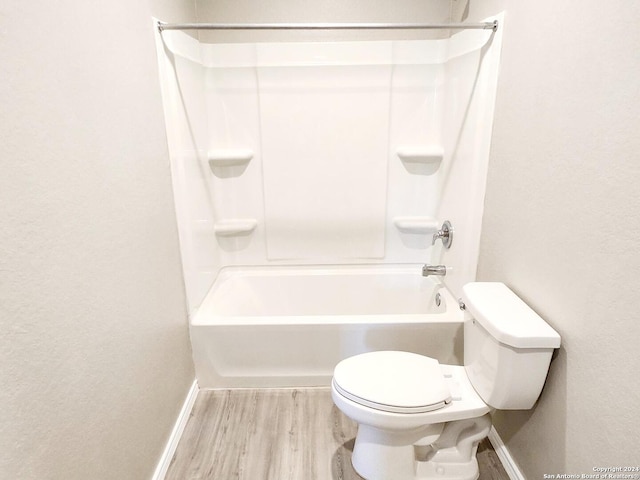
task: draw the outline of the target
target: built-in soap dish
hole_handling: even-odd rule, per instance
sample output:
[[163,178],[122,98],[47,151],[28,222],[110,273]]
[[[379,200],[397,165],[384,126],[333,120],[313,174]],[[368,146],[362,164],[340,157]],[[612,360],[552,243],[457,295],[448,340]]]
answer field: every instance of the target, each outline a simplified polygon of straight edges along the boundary
[[232,219],[220,221],[214,224],[214,231],[216,235],[225,237],[234,236],[247,235],[254,231],[257,225],[257,220],[249,218],[250,219]]
[[420,146],[404,145],[397,148],[396,153],[409,173],[419,175],[429,175],[433,174],[438,170],[443,159],[444,153],[443,148],[439,146]]
[[399,217],[394,217],[393,220],[394,226],[400,231],[404,233],[421,234],[431,234],[438,231],[439,225],[437,220],[431,217],[413,216],[401,216]]
[[225,167],[244,166],[253,158],[254,154],[253,150],[248,148],[234,148],[230,149],[216,149],[208,151],[208,157],[209,165],[213,168]]
[[430,163],[438,163],[442,161],[444,153],[443,148],[439,146],[427,146],[405,145],[397,148],[396,153],[403,162],[412,163],[419,163],[423,164]]

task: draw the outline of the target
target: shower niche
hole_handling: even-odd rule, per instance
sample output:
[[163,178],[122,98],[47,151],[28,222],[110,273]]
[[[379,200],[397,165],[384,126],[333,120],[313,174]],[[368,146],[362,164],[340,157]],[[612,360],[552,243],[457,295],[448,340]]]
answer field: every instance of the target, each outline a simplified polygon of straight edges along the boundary
[[[464,31],[439,40],[204,44],[180,31],[157,32],[158,57],[185,281],[190,311],[196,310],[221,269],[226,266],[400,264],[443,263],[452,268],[446,280],[453,293],[475,276],[500,47],[501,31]],[[456,246],[446,253],[430,239],[445,218],[456,226]]]

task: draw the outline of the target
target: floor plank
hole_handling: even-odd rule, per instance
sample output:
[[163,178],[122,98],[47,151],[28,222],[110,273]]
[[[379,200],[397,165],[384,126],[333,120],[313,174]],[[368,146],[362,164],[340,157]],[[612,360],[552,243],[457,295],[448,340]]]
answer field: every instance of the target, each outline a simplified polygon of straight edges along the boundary
[[[362,480],[354,471],[350,461],[357,426],[334,406],[328,389],[294,389],[220,390],[199,392],[192,412],[167,473],[165,480]],[[509,480],[489,442],[485,440],[479,447],[480,480]]]
[[480,473],[479,480],[509,480],[509,477],[502,463],[496,453],[488,438],[486,438],[478,445],[477,457]]

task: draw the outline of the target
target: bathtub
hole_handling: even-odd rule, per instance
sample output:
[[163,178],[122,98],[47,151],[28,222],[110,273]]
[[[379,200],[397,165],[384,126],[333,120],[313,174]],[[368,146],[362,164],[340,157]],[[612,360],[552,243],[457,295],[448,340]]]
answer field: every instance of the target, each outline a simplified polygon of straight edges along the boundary
[[334,366],[342,359],[363,352],[393,349],[420,353],[438,359],[441,363],[460,364],[462,359],[462,314],[455,299],[437,278],[421,276],[421,265],[230,267],[222,269],[200,307],[190,318],[190,332],[199,388],[256,388],[306,386],[329,386]]

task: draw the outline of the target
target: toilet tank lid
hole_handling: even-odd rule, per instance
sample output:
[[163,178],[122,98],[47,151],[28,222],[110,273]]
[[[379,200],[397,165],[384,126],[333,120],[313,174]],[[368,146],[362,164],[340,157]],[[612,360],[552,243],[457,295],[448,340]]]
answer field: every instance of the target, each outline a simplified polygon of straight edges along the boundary
[[466,308],[473,317],[499,342],[517,348],[558,348],[560,344],[560,335],[512,291],[505,284],[498,282],[475,282],[464,285],[462,299]]

